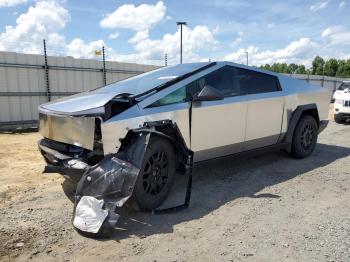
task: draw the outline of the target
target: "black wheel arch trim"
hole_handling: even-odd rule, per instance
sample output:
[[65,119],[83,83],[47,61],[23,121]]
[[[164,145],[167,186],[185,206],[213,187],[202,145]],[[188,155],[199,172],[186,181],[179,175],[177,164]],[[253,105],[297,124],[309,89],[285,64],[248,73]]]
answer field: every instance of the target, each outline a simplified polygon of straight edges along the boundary
[[[133,133],[149,133],[152,135],[162,137],[170,141],[173,146],[178,149],[176,153],[180,153],[183,157],[182,162],[185,168],[185,175],[187,178],[187,183],[184,204],[168,208],[162,209],[158,209],[151,211],[154,213],[165,213],[172,212],[187,208],[189,207],[191,195],[192,185],[193,154],[193,151],[187,148],[185,142],[177,125],[170,120],[161,120],[163,121],[145,122],[143,126],[139,128],[130,131]],[[168,134],[170,129],[174,133]]]
[[320,126],[319,114],[318,113],[317,105],[313,103],[314,104],[309,104],[301,105],[297,106],[297,107],[292,114],[290,120],[289,120],[286,134],[282,142],[288,143],[289,145],[287,149],[289,151],[291,150],[291,146],[294,133],[296,127],[298,123],[302,116],[306,113],[310,115],[314,116],[318,126]]

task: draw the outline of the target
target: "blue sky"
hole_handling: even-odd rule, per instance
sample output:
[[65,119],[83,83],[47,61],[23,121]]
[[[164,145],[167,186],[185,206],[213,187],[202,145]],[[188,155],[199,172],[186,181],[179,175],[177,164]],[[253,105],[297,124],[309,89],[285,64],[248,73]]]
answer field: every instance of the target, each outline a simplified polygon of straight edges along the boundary
[[108,59],[113,60],[143,63],[161,64],[165,53],[169,54],[169,63],[177,63],[179,59],[179,33],[175,22],[180,20],[189,23],[184,32],[184,62],[214,60],[229,60],[243,63],[245,59],[245,51],[248,51],[251,64],[257,65],[276,62],[291,62],[302,63],[309,66],[314,55],[320,55],[326,58],[332,57],[350,59],[350,4],[348,0],[278,1],[244,1],[240,0],[232,1],[217,0],[205,1],[194,0],[180,1],[127,1],[105,0],[93,1],[73,0],[0,0],[0,50],[7,50],[19,52],[34,53],[42,53],[42,38],[47,39],[50,55],[67,55],[79,58],[97,58],[94,51],[106,47]]

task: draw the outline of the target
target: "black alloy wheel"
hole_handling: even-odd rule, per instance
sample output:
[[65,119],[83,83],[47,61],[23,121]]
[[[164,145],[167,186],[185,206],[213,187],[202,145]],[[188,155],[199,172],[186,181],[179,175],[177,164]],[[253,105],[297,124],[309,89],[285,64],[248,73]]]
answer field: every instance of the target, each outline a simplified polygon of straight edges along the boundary
[[169,174],[168,173],[169,165],[167,156],[164,151],[158,151],[151,156],[148,160],[146,164],[142,173],[142,181],[144,192],[151,195],[155,196],[159,194],[164,188],[167,183]]
[[146,211],[154,210],[162,204],[166,198],[172,186],[176,174],[177,158],[173,147],[169,140],[155,136],[150,139],[148,147],[145,154],[141,169],[134,188],[133,198],[135,201],[139,209]]
[[291,155],[296,158],[304,158],[308,156],[313,152],[315,148],[317,143],[318,133],[318,126],[316,121],[314,117],[310,115],[306,115],[301,117],[294,131],[292,142]]

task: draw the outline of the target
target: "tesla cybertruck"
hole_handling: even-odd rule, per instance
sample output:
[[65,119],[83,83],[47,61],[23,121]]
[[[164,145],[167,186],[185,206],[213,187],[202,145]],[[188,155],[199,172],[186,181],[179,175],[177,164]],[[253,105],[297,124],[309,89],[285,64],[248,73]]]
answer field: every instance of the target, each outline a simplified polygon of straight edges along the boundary
[[[112,214],[116,208],[121,206],[131,197],[141,210],[156,210],[166,198],[174,182],[176,173],[182,173],[190,177],[193,163],[239,153],[265,149],[285,149],[292,157],[299,158],[307,157],[314,151],[318,135],[328,124],[329,103],[331,94],[327,89],[311,85],[306,82],[268,71],[229,62],[183,64],[164,67],[93,90],[58,100],[39,106],[40,130],[43,137],[39,142],[39,148],[48,165],[48,169],[65,174],[74,173],[82,174],[77,186],[74,225],[78,229],[86,232],[97,233],[106,219],[117,221],[118,214]],[[185,202],[188,207],[191,183],[189,179]]]

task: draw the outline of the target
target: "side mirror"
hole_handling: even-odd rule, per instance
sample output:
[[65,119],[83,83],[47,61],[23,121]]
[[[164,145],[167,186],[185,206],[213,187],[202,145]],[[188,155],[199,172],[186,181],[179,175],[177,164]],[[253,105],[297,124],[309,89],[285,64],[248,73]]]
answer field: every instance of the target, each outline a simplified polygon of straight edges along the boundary
[[193,101],[212,101],[225,99],[222,93],[218,90],[211,86],[207,85],[205,85],[201,91],[196,95],[193,97]]

